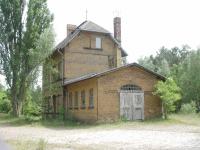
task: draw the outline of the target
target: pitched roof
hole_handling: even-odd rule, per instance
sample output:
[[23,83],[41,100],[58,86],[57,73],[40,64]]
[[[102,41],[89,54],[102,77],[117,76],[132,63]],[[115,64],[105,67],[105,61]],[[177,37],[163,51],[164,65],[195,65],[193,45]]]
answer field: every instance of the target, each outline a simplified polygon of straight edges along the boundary
[[90,21],[85,21],[82,23],[71,33],[62,41],[56,46],[53,52],[55,52],[57,50],[62,49],[68,44],[82,31],[96,32],[101,33],[108,34],[111,38],[117,45],[121,50],[122,57],[126,56],[128,55],[124,49],[122,48],[120,43],[113,37],[111,33],[102,27]]
[[109,33],[107,34],[111,33],[102,27],[90,21],[87,21],[79,27],[80,30],[87,31],[95,32],[104,33]]
[[152,74],[158,78],[162,80],[166,80],[167,79],[163,76],[144,67],[136,63],[132,63],[130,64],[129,64],[119,67],[111,69],[98,73],[92,73],[88,74],[75,78],[69,80],[65,80],[63,86],[67,85],[81,81],[96,77],[99,77],[109,73],[114,72],[123,68],[132,67],[134,66],[144,70],[147,72],[151,73]]

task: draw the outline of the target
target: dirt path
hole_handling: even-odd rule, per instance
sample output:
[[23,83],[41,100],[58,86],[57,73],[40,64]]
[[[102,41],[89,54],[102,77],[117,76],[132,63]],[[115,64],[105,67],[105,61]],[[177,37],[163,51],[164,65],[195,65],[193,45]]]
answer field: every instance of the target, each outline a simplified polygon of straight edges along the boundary
[[58,129],[38,127],[23,126],[23,127],[5,127],[0,126],[0,137],[5,140],[25,140],[31,140],[45,139],[48,143],[66,145],[66,149],[121,149],[119,150],[128,149],[157,149],[155,150],[162,149],[171,149],[200,150],[200,128],[191,126],[172,126],[164,128],[165,127],[156,127],[150,126],[143,128],[138,127],[126,129],[122,128],[108,129],[97,129],[93,128],[83,129]]

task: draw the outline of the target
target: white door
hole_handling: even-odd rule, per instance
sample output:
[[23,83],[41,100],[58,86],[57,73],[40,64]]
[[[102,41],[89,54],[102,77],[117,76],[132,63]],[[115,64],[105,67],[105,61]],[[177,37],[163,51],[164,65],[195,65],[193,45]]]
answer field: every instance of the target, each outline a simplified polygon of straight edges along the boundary
[[128,120],[139,120],[144,119],[144,93],[142,92],[132,92],[134,91],[130,92],[122,91],[120,93],[120,116],[126,118]]

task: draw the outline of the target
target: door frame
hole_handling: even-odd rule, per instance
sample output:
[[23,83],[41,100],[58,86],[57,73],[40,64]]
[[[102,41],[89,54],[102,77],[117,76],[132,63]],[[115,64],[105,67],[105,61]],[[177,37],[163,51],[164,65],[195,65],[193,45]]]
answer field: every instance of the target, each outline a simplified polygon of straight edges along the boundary
[[[119,93],[119,117],[121,118],[122,117],[121,114],[121,93],[132,93],[134,97],[134,94],[141,93],[142,95],[142,107],[137,107],[142,109],[142,115],[141,120],[145,120],[144,119],[144,91],[140,90],[120,90]],[[132,119],[129,120],[139,120],[141,119],[134,119],[134,114],[135,108],[138,108],[133,106],[131,107],[133,107],[132,112]]]

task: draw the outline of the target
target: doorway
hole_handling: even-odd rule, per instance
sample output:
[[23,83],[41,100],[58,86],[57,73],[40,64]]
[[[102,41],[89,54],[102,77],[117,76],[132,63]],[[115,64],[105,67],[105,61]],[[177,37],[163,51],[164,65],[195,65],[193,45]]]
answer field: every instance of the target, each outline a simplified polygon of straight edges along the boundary
[[121,87],[120,94],[120,116],[128,120],[143,120],[144,118],[144,93],[140,87],[136,85],[129,84]]

